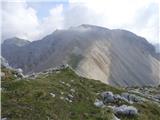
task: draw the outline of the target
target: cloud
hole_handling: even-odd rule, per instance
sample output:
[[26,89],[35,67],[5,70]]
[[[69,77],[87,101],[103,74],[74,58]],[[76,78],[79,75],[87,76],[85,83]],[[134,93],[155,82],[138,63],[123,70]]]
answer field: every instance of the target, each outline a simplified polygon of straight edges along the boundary
[[63,5],[61,5],[63,4],[59,5],[50,10],[49,13],[50,13],[48,17],[43,18],[43,19],[40,26],[39,25],[39,29],[41,30],[41,35],[42,37],[53,32],[55,29],[60,29],[64,28],[63,25],[64,18],[62,12],[63,14]]
[[[160,42],[158,37],[159,33],[159,19],[160,13],[158,7],[159,0],[142,0],[144,1],[136,0],[69,0],[66,6],[66,0],[62,1],[58,4],[56,4],[53,8],[49,10],[49,15],[41,20],[37,17],[37,13],[36,9],[30,7],[25,0],[22,2],[18,2],[14,5],[11,3],[5,3],[5,1],[2,5],[2,37],[6,38],[7,37],[17,36],[23,38],[34,40],[39,39],[43,37],[48,34],[52,33],[56,29],[64,29],[82,24],[90,24],[102,26],[112,29],[126,29],[131,31],[143,37],[147,38],[151,42],[155,43]],[[53,0],[53,4],[57,0]],[[17,1],[23,1],[19,0]],[[40,3],[43,4],[43,2]]]
[[16,36],[22,38],[31,38],[36,36],[39,35],[39,31],[37,31],[37,27],[39,26],[39,22],[36,15],[36,11],[32,8],[31,8],[24,2],[11,3],[7,2],[3,2],[2,5],[2,38],[4,38]]
[[[119,28],[120,29],[126,29],[131,31],[141,36],[146,38],[149,42],[156,43],[160,43],[158,35],[160,34],[159,29],[159,18],[160,14],[158,6],[159,8],[159,1],[157,0],[142,0],[144,1],[136,0],[93,0],[70,0],[70,3],[75,4],[79,4],[84,6],[91,11],[93,11],[90,13],[95,13],[95,15],[99,20],[95,19],[97,20],[92,21],[94,24],[99,25],[113,29]],[[94,17],[91,16],[86,18],[88,18],[88,21]],[[84,17],[86,15],[84,11],[83,13],[85,14]]]
[[157,10],[159,10],[158,6],[159,8],[158,4],[154,3],[150,4],[145,8],[147,9],[141,9],[141,14],[138,14],[136,18],[135,19],[135,20],[131,26],[134,26],[132,30],[134,32],[148,39],[150,42],[155,43],[160,43],[159,38],[160,31],[159,30],[159,11]]
[[38,19],[36,10],[28,6],[28,4],[23,0],[18,0],[15,2],[2,2],[2,40],[8,38],[14,37],[16,36],[20,38],[31,40],[35,40],[39,39],[52,32],[57,28],[62,28],[63,16],[62,17],[63,6],[61,5],[59,5],[51,9],[50,12],[49,16],[40,20]]
[[96,13],[95,13],[91,10],[85,6],[80,4],[70,4],[68,8],[65,9],[64,14],[64,27],[67,28],[73,26],[77,26],[83,24],[93,24],[93,25],[98,23],[99,22],[99,18],[98,18]]

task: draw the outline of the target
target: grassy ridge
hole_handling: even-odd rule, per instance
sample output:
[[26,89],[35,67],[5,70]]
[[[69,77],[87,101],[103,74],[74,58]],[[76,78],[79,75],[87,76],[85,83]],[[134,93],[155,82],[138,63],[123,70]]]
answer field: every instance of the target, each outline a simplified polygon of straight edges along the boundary
[[[112,87],[102,83],[98,81],[86,79],[78,76],[71,70],[68,68],[63,70],[59,73],[43,75],[38,76],[36,79],[32,79],[16,80],[17,79],[7,80],[13,77],[11,73],[5,69],[1,70],[6,73],[6,76],[11,76],[2,80],[2,94],[1,98],[2,102],[2,118],[6,117],[7,118],[13,120],[113,120],[113,114],[111,110],[107,108],[98,108],[94,106],[94,102],[98,95],[97,93],[100,93],[104,91],[111,91],[114,93],[119,93],[123,92],[123,90]],[[159,120],[160,116],[160,108],[151,104],[148,103],[136,104],[135,105],[140,111],[139,116],[134,118],[129,118],[125,116],[121,116],[121,120],[143,120],[141,119],[148,120]],[[68,101],[69,95],[73,95],[73,98],[69,98],[73,101],[71,102]],[[52,93],[56,96],[54,97],[49,93]]]

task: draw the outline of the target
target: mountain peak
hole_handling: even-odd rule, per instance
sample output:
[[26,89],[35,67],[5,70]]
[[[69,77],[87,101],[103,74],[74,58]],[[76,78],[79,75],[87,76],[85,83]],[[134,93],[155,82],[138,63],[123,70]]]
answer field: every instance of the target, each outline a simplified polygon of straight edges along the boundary
[[94,25],[86,24],[82,24],[78,27],[96,27]]
[[105,31],[110,30],[110,29],[103,27],[102,27],[95,25],[85,24],[81,24],[81,25],[73,27],[70,27],[69,30],[74,30],[83,32],[82,31],[84,32],[92,30],[97,31]]
[[30,41],[23,39],[21,39],[17,37],[13,37],[13,38],[6,39],[4,42],[4,44],[13,45],[20,47],[24,46],[25,45],[30,43]]
[[106,29],[110,30],[108,28],[95,25],[86,24],[82,24],[77,27],[90,28],[95,28]]

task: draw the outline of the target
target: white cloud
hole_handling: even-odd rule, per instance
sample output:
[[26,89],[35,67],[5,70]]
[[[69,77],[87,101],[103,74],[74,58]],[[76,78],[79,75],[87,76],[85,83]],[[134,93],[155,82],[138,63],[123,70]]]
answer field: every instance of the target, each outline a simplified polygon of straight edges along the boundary
[[50,10],[50,12],[49,16],[43,19],[40,26],[39,27],[40,31],[41,29],[41,36],[44,36],[48,34],[53,32],[55,29],[61,29],[63,28],[63,24],[64,18],[62,12],[63,14],[63,5],[61,5],[63,4],[59,5],[54,8]]
[[[113,29],[115,28],[126,29],[131,31],[141,36],[147,38],[151,42],[157,43],[159,39],[158,37],[159,33],[159,21],[158,17],[160,16],[160,12],[158,11],[159,5],[159,0],[70,0],[67,6],[63,7],[63,2],[50,10],[49,16],[40,20],[38,18],[35,10],[27,5],[27,4],[24,0],[20,4],[19,1],[16,5],[8,4],[3,4],[2,11],[2,37],[9,37],[16,36],[26,38],[32,40],[39,39],[48,34],[49,34],[58,28],[67,28],[71,26],[76,26],[82,24],[92,24],[102,26]],[[21,1],[23,0],[16,0]]]
[[57,6],[50,10],[50,13],[48,17],[44,18],[43,19],[42,21],[38,19],[36,12],[33,8],[29,7],[25,1],[23,0],[18,0],[15,2],[3,2],[2,5],[2,39],[4,39],[14,37],[16,36],[21,38],[30,40],[32,40],[30,41],[39,39],[52,32],[57,28],[62,28],[63,16],[62,17],[63,6],[61,5]]
[[68,8],[65,9],[64,14],[64,27],[67,28],[73,26],[77,26],[83,24],[98,24],[98,22],[100,22],[99,18],[96,16],[99,15],[95,13],[91,10],[85,6],[81,4],[70,4]]
[[[93,20],[94,24],[104,26],[113,29],[119,28],[122,29],[126,29],[131,31],[143,37],[144,37],[151,42],[156,43],[160,43],[158,35],[160,34],[159,29],[159,19],[158,17],[160,16],[159,7],[159,1],[157,0],[70,0],[70,3],[75,4],[79,4],[84,6],[94,13],[99,20],[97,22],[97,18],[94,22]],[[91,19],[94,17],[87,17]]]
[[30,38],[37,36],[39,31],[37,31],[37,27],[39,26],[39,22],[36,15],[36,11],[28,6],[27,5],[25,2],[21,2],[15,3],[4,2],[3,4],[2,2],[2,38],[6,38],[15,36],[23,38]]

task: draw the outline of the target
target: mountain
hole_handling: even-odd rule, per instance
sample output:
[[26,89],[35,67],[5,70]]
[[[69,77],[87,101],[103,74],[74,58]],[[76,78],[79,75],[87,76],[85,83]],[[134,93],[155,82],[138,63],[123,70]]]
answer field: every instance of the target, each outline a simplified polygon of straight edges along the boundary
[[16,37],[13,38],[9,39],[6,39],[3,44],[13,46],[21,47],[30,43],[30,41],[22,39],[20,39]]
[[[154,88],[150,87],[146,88],[129,88],[130,90],[112,87],[101,82],[96,80],[87,79],[79,76],[69,67],[60,67],[47,70],[27,77],[21,78],[17,72],[13,69],[9,69],[2,65],[1,72],[3,75],[1,81],[1,107],[2,109],[1,114],[2,120],[44,120],[48,119],[61,120],[119,120],[117,119],[126,120],[159,120],[160,116],[160,98],[155,94],[159,94],[160,87]],[[116,112],[120,108],[124,108],[119,110],[123,112]],[[103,95],[105,95],[105,99],[102,99]],[[139,90],[144,91],[139,93]],[[145,92],[145,94],[141,93]]]
[[154,46],[149,43],[143,38],[131,32],[125,30],[115,29],[112,30],[102,27],[84,24],[79,26],[70,28],[66,30],[58,30],[40,40],[31,42],[31,43],[21,46],[13,47],[14,45],[3,44],[8,42],[7,41],[2,44],[2,55],[9,63],[13,67],[18,68],[22,68],[25,74],[29,74],[35,72],[39,72],[52,67],[55,67],[62,64],[69,64],[78,74],[87,78],[93,79],[100,80],[105,83],[110,84],[114,86],[135,86],[156,85],[160,84],[160,76],[159,74],[160,62],[155,51]]
[[157,53],[160,53],[160,44],[156,43],[158,44],[154,44],[155,48]]

